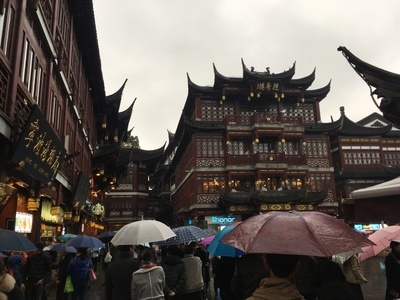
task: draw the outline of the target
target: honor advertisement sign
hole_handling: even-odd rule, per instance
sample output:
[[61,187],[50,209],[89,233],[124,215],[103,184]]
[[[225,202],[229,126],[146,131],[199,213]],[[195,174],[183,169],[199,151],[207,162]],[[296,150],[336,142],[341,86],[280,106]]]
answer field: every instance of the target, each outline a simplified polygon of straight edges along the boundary
[[233,223],[242,221],[242,219],[240,215],[232,215],[228,216],[206,216],[205,219],[206,220],[208,224],[231,224]]

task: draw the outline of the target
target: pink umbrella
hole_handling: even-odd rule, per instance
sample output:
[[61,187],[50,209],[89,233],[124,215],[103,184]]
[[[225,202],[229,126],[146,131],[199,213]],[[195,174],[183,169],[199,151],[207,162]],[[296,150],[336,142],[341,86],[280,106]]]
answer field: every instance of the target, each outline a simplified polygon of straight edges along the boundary
[[360,262],[376,255],[388,247],[389,247],[391,241],[396,238],[400,235],[400,226],[389,226],[376,231],[376,232],[372,234],[367,238],[376,244],[375,246],[370,246],[364,247],[361,249],[365,252],[358,255]]
[[200,244],[205,245],[209,245],[215,237],[215,235],[213,235],[208,237],[207,237],[203,239],[200,243]]

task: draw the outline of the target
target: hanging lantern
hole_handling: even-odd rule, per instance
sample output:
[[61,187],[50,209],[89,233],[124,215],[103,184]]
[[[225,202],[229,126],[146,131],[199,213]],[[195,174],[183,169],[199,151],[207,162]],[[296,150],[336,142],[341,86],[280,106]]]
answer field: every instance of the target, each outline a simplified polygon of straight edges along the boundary
[[50,213],[51,215],[56,216],[60,215],[62,214],[62,210],[61,207],[57,206],[53,206],[52,208],[51,206]]
[[40,200],[36,198],[30,197],[32,198],[28,198],[27,205],[28,212],[29,211],[37,211],[39,208],[40,204]]
[[64,220],[70,220],[72,217],[72,212],[68,211],[70,212],[64,212]]
[[77,223],[80,221],[80,216],[79,215],[75,215],[73,218],[73,221]]

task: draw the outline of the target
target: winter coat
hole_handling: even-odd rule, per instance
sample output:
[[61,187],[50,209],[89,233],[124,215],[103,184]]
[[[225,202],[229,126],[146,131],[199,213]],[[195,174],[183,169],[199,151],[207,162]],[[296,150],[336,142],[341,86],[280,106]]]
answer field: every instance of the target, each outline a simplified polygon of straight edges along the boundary
[[105,292],[107,300],[123,300],[130,299],[131,295],[131,285],[132,277],[133,273],[139,269],[140,263],[138,259],[134,258],[132,252],[120,252],[120,253],[117,259],[108,264],[105,275]]
[[165,276],[163,269],[160,266],[152,265],[148,267],[142,267],[137,271],[133,273],[131,285],[131,300],[155,300],[163,300],[164,298]]
[[231,283],[231,288],[233,297],[238,300],[242,300],[247,298],[251,296],[252,294],[260,285],[261,280],[270,276],[264,264],[261,254],[246,254],[241,257],[237,262],[235,272],[232,278]]
[[16,285],[16,282],[13,276],[9,274],[5,273],[6,274],[0,275],[0,300],[23,300],[25,299],[24,294],[22,290],[19,286]]
[[10,256],[7,261],[7,267],[12,273],[16,281],[17,286],[21,286],[22,282],[21,267],[22,259],[22,255],[16,254],[11,256]]
[[187,276],[184,261],[183,263],[182,259],[175,255],[167,255],[161,263],[163,269],[165,274],[166,285],[164,289],[165,294],[172,290],[177,294],[181,294],[184,290]]
[[186,272],[187,276],[185,285],[184,294],[191,293],[203,290],[204,284],[202,276],[202,263],[199,257],[196,257],[192,255],[185,255],[183,259],[182,259],[185,265]]
[[67,269],[67,276],[70,275],[73,283],[75,282],[82,281],[88,281],[89,277],[89,273],[88,275],[89,269],[93,269],[93,264],[90,258],[86,256],[85,257],[77,256],[75,258],[71,259]]
[[368,283],[367,279],[363,276],[361,268],[361,264],[356,255],[352,255],[343,265],[343,271],[346,277],[346,280],[351,283],[355,284]]
[[293,284],[287,280],[282,278],[266,278],[261,281],[260,287],[255,290],[251,297],[247,298],[247,300],[301,300],[305,298],[301,295]]
[[49,258],[42,252],[44,251],[41,251],[31,256],[29,256],[25,265],[25,275],[27,279],[28,280],[33,283],[35,283],[41,279],[45,279],[49,277],[49,274],[51,277],[51,262]]

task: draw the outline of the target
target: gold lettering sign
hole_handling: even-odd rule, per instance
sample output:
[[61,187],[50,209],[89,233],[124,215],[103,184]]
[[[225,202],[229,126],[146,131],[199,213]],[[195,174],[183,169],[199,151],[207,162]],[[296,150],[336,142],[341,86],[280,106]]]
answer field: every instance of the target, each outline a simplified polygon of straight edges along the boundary
[[279,91],[279,83],[263,82],[259,82],[261,83],[257,83],[256,88],[256,90],[263,91]]

